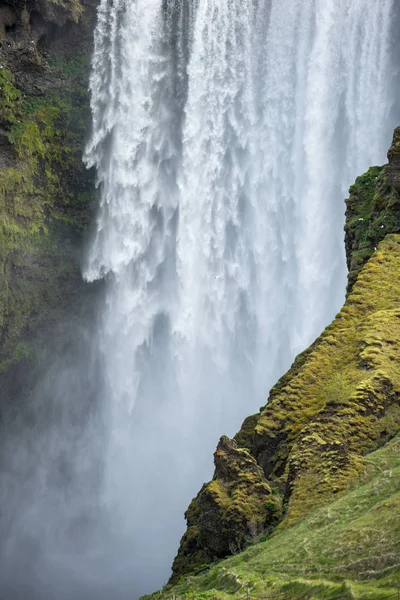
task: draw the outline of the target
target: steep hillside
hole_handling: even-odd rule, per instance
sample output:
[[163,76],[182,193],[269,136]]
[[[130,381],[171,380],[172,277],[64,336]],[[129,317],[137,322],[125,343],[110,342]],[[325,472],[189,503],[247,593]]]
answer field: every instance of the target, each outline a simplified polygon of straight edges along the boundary
[[203,570],[202,574],[182,578],[182,583],[152,596],[161,600],[168,599],[225,600],[238,598],[262,598],[340,600],[350,599],[371,600],[396,599],[400,582],[400,438],[396,437],[381,449],[365,457],[364,474],[352,482],[348,490],[321,508],[311,511],[309,515],[291,528],[279,527],[265,542],[265,536],[248,541],[248,548],[238,555]]
[[[398,141],[400,131],[396,130],[393,145],[389,152],[389,166],[371,169],[352,186],[347,204],[346,245],[349,267],[349,295],[343,308],[334,321],[312,345],[296,359],[290,370],[271,391],[267,405],[246,420],[234,440],[222,437],[215,454],[215,473],[212,481],[204,485],[185,513],[188,526],[173,566],[172,584],[178,582],[182,576],[244,549],[253,540],[273,534],[270,544],[287,529],[295,526],[297,532],[305,531],[305,521],[318,507],[332,502],[335,497],[348,492],[355,480],[366,473],[371,453],[386,445],[400,431],[400,236],[395,233],[399,230]],[[303,597],[331,597],[321,595]]]

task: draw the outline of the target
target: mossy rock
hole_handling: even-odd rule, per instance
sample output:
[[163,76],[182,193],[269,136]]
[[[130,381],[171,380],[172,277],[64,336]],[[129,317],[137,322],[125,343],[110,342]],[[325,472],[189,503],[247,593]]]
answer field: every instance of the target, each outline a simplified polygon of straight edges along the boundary
[[272,494],[271,488],[265,480],[262,470],[247,450],[239,447],[235,441],[223,436],[220,441],[214,456],[215,468],[214,479],[203,487],[198,495],[192,502],[185,515],[188,525],[187,531],[182,539],[179,552],[174,562],[171,582],[176,582],[181,575],[192,571],[205,562],[210,563],[223,557],[240,551],[253,539],[262,533],[269,526],[278,522],[282,512],[280,499]]
[[[345,488],[349,480],[363,469],[362,455],[375,449],[396,433],[400,425],[399,387],[400,381],[400,344],[399,313],[400,235],[390,235],[384,240],[362,271],[342,310],[320,338],[319,343],[303,365],[270,400],[257,423],[253,453],[268,478],[280,477],[284,472],[289,487],[287,494],[290,498],[288,520],[297,512],[299,516],[331,494]],[[303,482],[308,491],[301,491]]]
[[363,175],[358,177],[354,185],[350,187],[350,194],[346,202],[345,244],[348,269],[348,284],[347,291],[350,292],[363,265],[369,260],[379,243],[389,233],[400,233],[400,156],[397,150],[399,145],[400,133],[400,127],[394,131],[393,143],[388,153],[389,164],[382,167],[372,167]]
[[400,126],[394,132],[393,142],[391,147],[388,152],[389,166],[389,175],[391,182],[392,186],[400,193]]
[[365,469],[362,475],[353,479],[351,485],[342,492],[332,495],[329,501],[319,508],[311,509],[308,515],[289,527],[276,529],[273,535],[266,539],[263,535],[244,551],[209,567],[206,571],[195,576],[182,577],[176,587],[169,586],[145,599],[169,600],[174,597],[184,600],[194,599],[199,600],[240,600],[248,595],[252,598],[279,598],[327,600],[342,598],[357,600],[387,600],[395,598],[400,581],[400,438],[396,437],[377,451],[364,457]]
[[[26,13],[31,5],[15,4],[16,39],[5,47],[0,76],[0,348],[1,402],[13,400],[8,382],[19,378],[22,385],[28,378],[29,363],[34,368],[37,338],[45,339],[46,332],[53,338],[54,327],[79,310],[86,289],[80,275],[80,253],[83,234],[91,217],[91,207],[95,194],[93,173],[86,170],[82,160],[82,153],[90,110],[87,89],[90,58],[79,57],[64,58],[61,45],[69,44],[68,36],[74,39],[79,29],[81,44],[74,49],[79,54],[93,28],[89,22],[76,25],[86,4],[76,0],[55,1],[47,0],[41,4],[42,33],[45,38],[46,23],[52,32],[67,21],[75,23],[60,32],[52,54],[50,45],[46,45],[46,52],[42,54],[37,46],[30,53],[29,44],[35,44],[35,33],[29,34],[30,23]],[[23,371],[16,373],[15,368],[19,363]],[[29,57],[29,62],[23,62],[21,57]],[[63,23],[58,23],[58,16],[62,15]],[[26,53],[19,51],[27,45]]]
[[[183,538],[173,569],[173,580],[204,562],[211,562],[242,550],[251,539],[264,533],[264,537],[298,523],[312,511],[348,489],[354,479],[363,474],[368,466],[365,456],[390,440],[400,429],[400,234],[387,235],[362,270],[341,312],[311,347],[296,359],[292,368],[272,390],[266,406],[257,414],[246,419],[241,430],[235,437],[236,442],[222,438],[215,454],[215,478],[204,486],[187,511],[188,530]],[[282,514],[282,493],[286,510]]]

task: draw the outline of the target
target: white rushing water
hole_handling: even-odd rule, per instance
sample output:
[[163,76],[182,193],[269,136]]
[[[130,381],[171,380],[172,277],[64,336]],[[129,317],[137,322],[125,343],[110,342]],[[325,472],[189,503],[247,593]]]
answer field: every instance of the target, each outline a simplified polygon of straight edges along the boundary
[[[85,590],[55,597],[126,599],[165,584],[183,527],[183,513],[189,501],[212,472],[211,455],[221,433],[234,434],[243,419],[264,404],[271,385],[334,317],[344,298],[346,280],[343,237],[344,201],[350,183],[372,164],[383,164],[394,124],[393,47],[394,0],[100,0],[90,87],[93,125],[84,160],[97,171],[100,205],[83,272],[87,281],[107,280],[99,328],[91,344],[98,354],[103,383],[97,390],[102,436],[93,443],[93,430],[80,437],[76,456],[94,454],[101,466],[94,499],[85,491],[88,480],[79,489],[95,523],[94,552],[85,545],[57,561],[68,563],[66,579]],[[63,443],[63,429],[53,437]]]
[[166,576],[182,526],[179,516],[191,495],[211,473],[210,455],[221,432],[234,433],[243,418],[265,401],[268,388],[290,364],[296,353],[306,347],[333,317],[344,299],[345,275],[343,239],[344,199],[349,184],[372,163],[383,163],[390,136],[392,107],[389,46],[393,0],[319,0],[311,1],[193,0],[189,3],[155,0],[101,0],[91,83],[93,132],[86,154],[87,165],[96,166],[100,192],[100,206],[95,234],[88,252],[85,276],[89,281],[108,276],[108,289],[99,336],[108,384],[104,397],[109,427],[103,500],[130,538],[137,540],[143,569],[147,563],[161,565],[158,573],[149,577],[149,589]]

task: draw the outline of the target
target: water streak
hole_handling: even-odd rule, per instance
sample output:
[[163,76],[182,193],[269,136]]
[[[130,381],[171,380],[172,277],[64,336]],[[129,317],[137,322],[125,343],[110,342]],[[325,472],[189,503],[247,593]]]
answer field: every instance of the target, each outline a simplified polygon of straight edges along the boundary
[[[57,598],[87,597],[124,599],[154,589],[166,581],[183,527],[183,511],[204,480],[212,475],[211,455],[220,434],[234,434],[242,419],[265,403],[269,387],[333,317],[344,299],[343,201],[350,183],[371,164],[384,162],[392,128],[400,112],[392,87],[394,0],[100,0],[90,85],[93,125],[84,160],[98,172],[99,210],[85,260],[84,277],[89,281],[105,279],[106,289],[99,327],[91,343],[103,372],[96,389],[97,417],[82,435],[65,437],[60,422],[50,436],[31,441],[25,452],[43,457],[33,498],[36,506],[46,496],[46,513],[56,515],[64,536],[54,552],[54,538],[37,525],[45,509],[23,513],[31,536],[43,549],[40,584],[29,589],[55,590],[58,581],[69,581]],[[74,474],[84,456],[86,471],[76,476],[68,498],[69,511],[60,510],[64,492],[53,495],[43,448],[49,438],[54,452],[64,456],[72,439],[82,440],[74,449]],[[72,552],[69,545],[71,514],[78,525],[92,507],[85,544]],[[12,565],[25,539],[16,526],[6,559]],[[97,473],[91,493],[85,491],[90,471]]]
[[[211,469],[206,459],[221,432],[233,433],[243,417],[264,402],[268,387],[334,316],[344,298],[343,199],[353,178],[373,163],[383,162],[390,131],[389,39],[393,0],[319,0],[315,2],[214,0],[180,3],[139,0],[131,4],[102,0],[91,83],[94,131],[87,149],[87,164],[96,166],[101,192],[97,231],[89,251],[86,276],[89,280],[109,274],[107,299],[100,334],[109,385],[107,400],[110,433],[104,494],[110,504],[126,522],[150,521],[157,531],[187,500]],[[155,516],[148,505],[150,493],[164,502]],[[167,476],[160,475],[159,454],[166,455]],[[146,542],[154,556],[157,540]],[[142,469],[143,451],[151,457]]]
[[[334,316],[344,298],[343,199],[353,178],[373,163],[382,162],[389,139],[391,99],[389,77],[392,0],[317,0],[313,2],[228,0],[179,3],[138,0],[129,5],[103,0],[97,31],[91,85],[94,128],[87,152],[88,165],[96,165],[101,192],[97,231],[89,251],[86,277],[90,280],[109,274],[108,292],[100,335],[109,383],[107,394],[110,428],[105,495],[114,508],[126,503],[123,523],[150,520],[158,531],[178,505],[180,509],[211,470],[206,458],[223,430],[233,434],[243,417],[264,402],[268,387]],[[155,517],[147,505],[150,492],[163,499],[163,507]],[[167,453],[167,476],[160,475],[159,455]],[[143,448],[151,457],[142,470]],[[154,554],[157,541],[146,544]]]

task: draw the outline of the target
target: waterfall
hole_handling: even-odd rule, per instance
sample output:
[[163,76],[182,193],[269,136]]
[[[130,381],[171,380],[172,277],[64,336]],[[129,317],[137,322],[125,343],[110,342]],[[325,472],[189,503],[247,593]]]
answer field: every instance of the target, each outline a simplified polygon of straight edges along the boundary
[[[345,279],[343,232],[344,197],[350,183],[371,164],[383,162],[390,137],[392,100],[389,79],[392,0],[316,0],[312,2],[232,0],[203,0],[184,2],[103,0],[100,6],[91,82],[93,131],[86,153],[87,164],[97,168],[100,202],[96,231],[88,251],[85,277],[90,280],[106,276],[108,286],[98,341],[103,353],[108,388],[103,394],[108,430],[103,500],[122,522],[126,537],[138,540],[142,559],[170,563],[182,525],[179,514],[204,479],[211,475],[209,456],[221,432],[233,434],[244,417],[265,402],[268,388],[334,316],[344,299]],[[160,546],[160,533],[169,524],[168,543]]]
[[[85,155],[87,166],[96,168],[99,206],[86,254],[84,277],[87,281],[104,280],[106,288],[99,325],[91,343],[102,366],[102,382],[96,392],[102,434],[95,444],[101,475],[93,504],[95,531],[92,553],[83,548],[68,555],[66,572],[75,571],[87,597],[127,599],[165,584],[183,527],[183,512],[191,498],[212,473],[211,455],[221,433],[234,434],[244,418],[265,403],[269,388],[332,319],[343,302],[346,278],[343,241],[344,201],[349,185],[372,164],[383,164],[398,110],[391,79],[394,0],[100,0],[90,83],[93,124]],[[89,431],[79,451],[83,455],[97,432]]]

